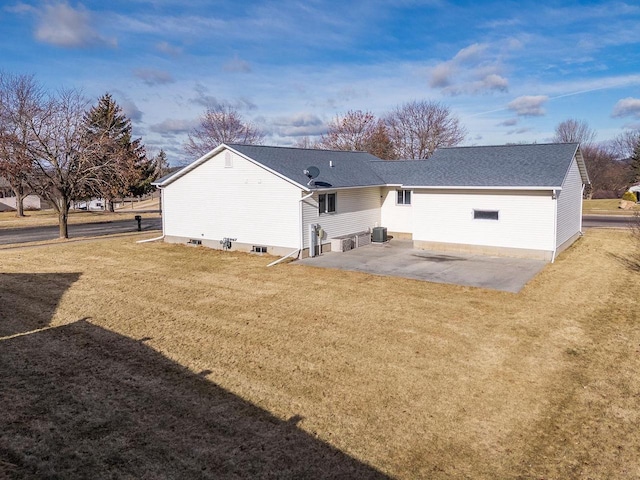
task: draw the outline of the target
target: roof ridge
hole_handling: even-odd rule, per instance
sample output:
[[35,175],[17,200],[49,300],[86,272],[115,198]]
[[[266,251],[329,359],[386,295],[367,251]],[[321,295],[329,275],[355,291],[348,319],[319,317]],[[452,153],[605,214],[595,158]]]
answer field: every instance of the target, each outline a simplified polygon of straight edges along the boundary
[[367,154],[375,156],[366,151],[354,150],[325,149],[316,148],[298,147],[288,146],[266,145],[246,144],[232,143],[224,144],[230,147],[236,146],[247,147],[252,147],[269,148],[278,149],[299,150],[303,150],[319,152],[325,152],[348,153],[360,153]]
[[516,144],[485,145],[476,145],[454,146],[450,146],[438,147],[437,150],[453,149],[474,148],[483,148],[512,147],[528,147],[541,146],[564,145],[579,145],[579,142],[548,142],[544,143],[538,143]]

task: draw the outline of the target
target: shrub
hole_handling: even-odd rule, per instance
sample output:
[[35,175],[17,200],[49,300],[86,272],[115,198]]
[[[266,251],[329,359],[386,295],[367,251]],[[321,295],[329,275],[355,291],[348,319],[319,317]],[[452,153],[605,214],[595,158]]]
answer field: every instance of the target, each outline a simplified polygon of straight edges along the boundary
[[627,191],[623,193],[622,199],[624,200],[636,202],[637,201],[637,197],[636,196],[633,192]]

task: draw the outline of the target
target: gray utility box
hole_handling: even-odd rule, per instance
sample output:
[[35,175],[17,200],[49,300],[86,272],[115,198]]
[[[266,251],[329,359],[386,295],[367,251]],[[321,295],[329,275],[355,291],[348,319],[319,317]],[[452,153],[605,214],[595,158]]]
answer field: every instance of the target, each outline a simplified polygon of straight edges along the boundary
[[387,228],[385,227],[374,227],[372,233],[372,242],[379,243],[387,242]]

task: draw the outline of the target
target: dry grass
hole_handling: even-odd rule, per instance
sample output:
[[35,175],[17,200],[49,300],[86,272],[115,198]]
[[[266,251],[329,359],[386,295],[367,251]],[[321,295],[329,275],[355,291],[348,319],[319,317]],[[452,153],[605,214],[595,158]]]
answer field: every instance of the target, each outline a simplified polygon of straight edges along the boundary
[[0,252],[3,273],[0,277],[0,373],[4,410],[0,415],[0,471],[19,479],[36,475],[69,478],[131,477],[288,478],[375,478],[379,472],[398,478],[640,478],[640,327],[637,296],[638,266],[634,244],[627,232],[592,230],[517,294],[289,265],[266,268],[269,258],[164,244],[136,244],[124,239]]
[[[39,211],[29,211],[25,212],[26,216],[21,218],[16,217],[15,212],[0,212],[0,229],[11,228],[31,227],[51,225],[58,225],[58,216],[56,212],[52,210],[43,210]],[[72,211],[69,216],[69,224],[75,224],[105,222],[119,220],[132,219],[136,212],[126,209],[114,213],[102,212]],[[159,217],[160,213],[146,213],[144,217]]]
[[595,199],[593,200],[583,200],[583,214],[595,214],[618,215],[629,215],[636,211],[640,211],[640,206],[636,205],[633,211],[619,209],[620,199]]
[[144,210],[158,210],[160,207],[160,203],[159,198],[150,198],[150,199],[128,203],[125,202],[123,206],[115,210],[123,212],[129,211]]

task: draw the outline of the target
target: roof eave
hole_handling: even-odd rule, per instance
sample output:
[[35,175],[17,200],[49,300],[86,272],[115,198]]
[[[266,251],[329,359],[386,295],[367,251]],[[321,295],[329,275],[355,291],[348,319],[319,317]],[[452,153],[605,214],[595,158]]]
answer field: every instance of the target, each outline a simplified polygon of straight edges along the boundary
[[453,185],[430,186],[422,185],[402,185],[402,188],[407,189],[421,189],[438,190],[442,189],[449,190],[447,189],[456,190],[506,190],[529,191],[554,191],[562,190],[562,186],[479,186],[465,185],[467,186]]

